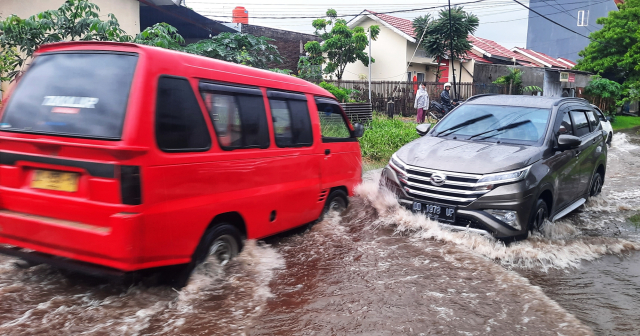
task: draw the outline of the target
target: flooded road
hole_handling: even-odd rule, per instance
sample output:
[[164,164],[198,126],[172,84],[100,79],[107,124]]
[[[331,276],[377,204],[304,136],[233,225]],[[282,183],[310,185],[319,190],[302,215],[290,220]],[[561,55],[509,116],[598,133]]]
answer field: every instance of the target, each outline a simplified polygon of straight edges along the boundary
[[607,177],[602,195],[592,200],[583,208],[551,226],[545,233],[508,246],[487,238],[468,233],[443,230],[430,220],[400,208],[392,195],[378,189],[376,173],[369,173],[344,217],[333,215],[308,230],[301,230],[260,242],[249,242],[241,255],[224,267],[207,263],[198,269],[187,287],[179,292],[167,287],[148,287],[143,284],[125,287],[77,275],[64,274],[46,264],[24,270],[14,267],[15,259],[0,256],[0,335],[283,335],[521,335],[637,335],[640,330],[640,233],[626,218],[640,212],[640,134],[617,134],[609,154]]

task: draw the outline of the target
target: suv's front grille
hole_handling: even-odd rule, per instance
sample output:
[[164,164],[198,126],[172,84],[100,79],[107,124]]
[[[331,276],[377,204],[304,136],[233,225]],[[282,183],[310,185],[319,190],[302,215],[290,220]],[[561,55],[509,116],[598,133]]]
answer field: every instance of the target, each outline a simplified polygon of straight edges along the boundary
[[[443,171],[422,168],[405,164],[404,163],[403,168],[397,167],[393,168],[400,171],[405,175],[406,179],[401,179],[401,185],[408,195],[416,199],[426,201],[454,205],[468,205],[490,190],[477,190],[479,186],[477,182],[483,176],[480,175]],[[439,186],[435,185],[430,181],[433,174],[437,174],[444,178],[444,183]]]

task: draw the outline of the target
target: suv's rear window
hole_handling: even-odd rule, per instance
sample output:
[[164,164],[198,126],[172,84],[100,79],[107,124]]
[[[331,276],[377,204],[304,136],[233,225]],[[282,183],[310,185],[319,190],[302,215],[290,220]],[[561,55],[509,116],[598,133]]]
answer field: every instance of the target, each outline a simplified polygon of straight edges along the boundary
[[31,133],[39,133],[92,138],[120,139],[131,84],[138,57],[136,55],[115,53],[54,53],[37,57],[18,85],[10,99],[0,124],[1,130]]

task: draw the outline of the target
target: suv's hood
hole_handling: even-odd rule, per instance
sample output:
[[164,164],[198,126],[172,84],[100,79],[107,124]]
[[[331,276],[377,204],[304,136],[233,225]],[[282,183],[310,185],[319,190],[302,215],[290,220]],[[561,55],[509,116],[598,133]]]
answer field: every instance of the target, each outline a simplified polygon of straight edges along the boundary
[[525,167],[537,161],[543,155],[540,147],[509,144],[501,144],[482,142],[477,142],[447,139],[429,136],[425,136],[402,147],[396,154],[404,163],[425,168],[463,173],[484,174],[512,170]]

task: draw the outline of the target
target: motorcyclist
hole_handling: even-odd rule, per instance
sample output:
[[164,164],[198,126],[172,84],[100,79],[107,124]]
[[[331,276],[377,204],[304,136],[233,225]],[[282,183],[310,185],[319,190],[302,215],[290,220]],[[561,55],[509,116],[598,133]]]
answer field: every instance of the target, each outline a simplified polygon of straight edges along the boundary
[[441,94],[440,97],[441,103],[445,108],[447,113],[453,109],[457,104],[458,103],[453,102],[450,96],[450,93],[451,83],[447,83],[445,84],[444,85],[444,89]]

